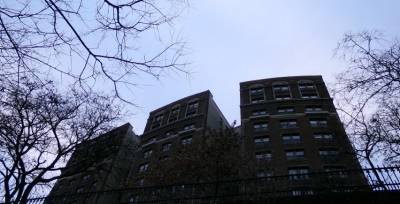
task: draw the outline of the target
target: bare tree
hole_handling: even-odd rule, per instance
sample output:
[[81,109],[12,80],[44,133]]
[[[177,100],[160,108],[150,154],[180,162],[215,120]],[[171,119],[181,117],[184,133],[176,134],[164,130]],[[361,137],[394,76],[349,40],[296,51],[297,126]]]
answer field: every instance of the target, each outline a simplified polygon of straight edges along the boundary
[[151,168],[145,179],[149,181],[152,184],[169,184],[193,182],[217,182],[228,179],[238,178],[242,172],[247,161],[244,156],[240,151],[241,145],[241,139],[237,133],[235,132],[233,127],[225,129],[210,130],[200,139],[195,141],[191,144],[183,145],[169,157]]
[[346,34],[338,47],[338,53],[342,53],[350,65],[347,70],[338,75],[335,89],[333,90],[339,110],[345,123],[346,129],[350,136],[359,155],[366,160],[371,167],[374,169],[373,158],[384,158],[384,161],[392,164],[395,163],[400,143],[398,142],[400,138],[399,134],[400,130],[398,110],[400,91],[400,44],[397,40],[389,41],[384,40],[381,34],[374,32],[364,32],[356,34]]
[[47,77],[49,73],[61,77],[64,83],[71,83],[87,90],[105,82],[111,84],[113,93],[121,99],[125,100],[120,90],[126,86],[131,87],[137,84],[135,76],[143,74],[158,78],[168,71],[186,72],[184,68],[185,64],[181,59],[184,47],[184,43],[177,36],[171,35],[167,40],[163,37],[172,25],[173,20],[179,15],[185,5],[185,0],[99,0],[95,1],[69,0],[22,0],[14,1],[0,0],[0,77],[13,77],[17,79],[20,74],[29,72],[39,78]]
[[55,87],[51,81],[37,81],[22,76],[18,82],[2,78],[0,80],[0,165],[1,201],[7,202],[25,203],[30,195],[48,186],[55,180],[61,177],[60,172],[64,167],[66,161],[77,145],[92,138],[102,132],[108,130],[120,114],[119,108],[113,104],[111,98],[94,94],[82,93],[74,90],[61,94]]
[[385,156],[385,162],[392,164],[396,164],[396,165],[400,164],[400,101],[389,100],[385,100],[380,106],[375,118],[377,124],[378,123],[380,128],[379,132],[383,138],[383,152]]
[[365,116],[362,111],[357,118],[351,118],[353,119],[352,123],[348,124],[348,133],[351,135],[352,141],[355,147],[355,151],[358,157],[366,161],[371,168],[376,168],[374,160],[378,158],[383,149],[383,142],[382,125],[375,115],[370,118]]

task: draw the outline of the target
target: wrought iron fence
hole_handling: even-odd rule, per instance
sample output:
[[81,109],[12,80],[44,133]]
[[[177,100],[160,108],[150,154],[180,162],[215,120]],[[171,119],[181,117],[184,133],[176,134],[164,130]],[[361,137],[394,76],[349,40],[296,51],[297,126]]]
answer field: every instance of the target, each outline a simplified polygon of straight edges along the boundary
[[180,184],[164,186],[152,186],[136,188],[130,188],[102,191],[50,196],[29,199],[29,203],[35,204],[44,203],[50,204],[57,203],[179,203],[210,203],[210,201],[229,202],[249,201],[256,200],[275,199],[284,197],[303,196],[309,196],[339,193],[364,192],[377,192],[400,191],[400,167],[383,167],[382,168],[351,170],[323,172],[303,174],[297,174],[246,179],[202,183]]

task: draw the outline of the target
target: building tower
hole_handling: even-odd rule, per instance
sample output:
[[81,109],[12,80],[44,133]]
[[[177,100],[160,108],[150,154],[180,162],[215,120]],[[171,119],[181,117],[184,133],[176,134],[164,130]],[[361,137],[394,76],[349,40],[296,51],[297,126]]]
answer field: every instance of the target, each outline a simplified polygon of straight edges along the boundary
[[229,124],[213,99],[211,92],[207,90],[181,99],[150,112],[144,132],[141,138],[139,149],[135,156],[136,159],[132,166],[130,175],[128,180],[135,183],[129,186],[138,186],[149,185],[145,179],[145,175],[149,168],[160,161],[166,159],[181,145],[185,145],[193,143],[197,140],[201,140],[207,129],[212,129],[228,127]]
[[61,172],[62,178],[58,179],[44,203],[112,203],[119,198],[115,195],[108,193],[100,193],[106,191],[123,188],[134,154],[137,150],[139,142],[139,138],[132,130],[132,126],[128,123],[125,124],[97,137],[82,143],[78,146],[71,156],[66,166]]
[[240,83],[240,101],[242,133],[245,139],[244,148],[247,153],[254,155],[252,168],[253,176],[262,177],[268,176],[301,174],[360,168],[359,164],[355,156],[351,145],[338,116],[332,100],[321,76],[296,76],[294,77],[285,77],[264,79],[244,82]]

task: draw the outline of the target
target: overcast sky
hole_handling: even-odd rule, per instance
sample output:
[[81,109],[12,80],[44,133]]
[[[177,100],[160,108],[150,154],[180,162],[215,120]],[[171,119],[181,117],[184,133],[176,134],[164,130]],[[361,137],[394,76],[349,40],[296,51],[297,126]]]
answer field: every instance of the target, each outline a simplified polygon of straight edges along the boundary
[[192,63],[187,68],[193,73],[189,76],[172,74],[158,81],[150,80],[134,90],[135,103],[142,107],[131,109],[131,115],[126,119],[133,125],[136,134],[142,134],[149,112],[164,105],[189,95],[206,90],[211,91],[217,104],[230,122],[235,120],[240,121],[239,102],[239,83],[243,81],[282,76],[305,75],[322,75],[327,83],[334,83],[334,76],[346,67],[346,63],[339,57],[334,57],[334,50],[344,33],[368,30],[378,30],[384,33],[386,38],[390,39],[400,35],[400,0],[246,0],[192,0],[189,9],[183,13],[175,25],[175,32],[179,32],[185,40],[189,49],[186,59]]

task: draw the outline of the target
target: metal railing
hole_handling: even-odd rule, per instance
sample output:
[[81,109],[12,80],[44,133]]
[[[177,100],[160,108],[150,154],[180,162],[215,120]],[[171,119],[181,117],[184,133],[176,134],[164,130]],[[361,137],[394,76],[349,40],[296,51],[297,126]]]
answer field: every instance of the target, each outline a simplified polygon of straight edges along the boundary
[[217,201],[224,202],[231,202],[274,199],[285,197],[322,195],[338,193],[367,192],[387,192],[400,191],[400,167],[383,167],[379,168],[338,171],[286,175],[257,178],[201,183],[179,184],[173,185],[118,189],[103,191],[69,194],[35,198],[29,199],[29,203],[35,204],[40,203],[126,203],[208,203]]

